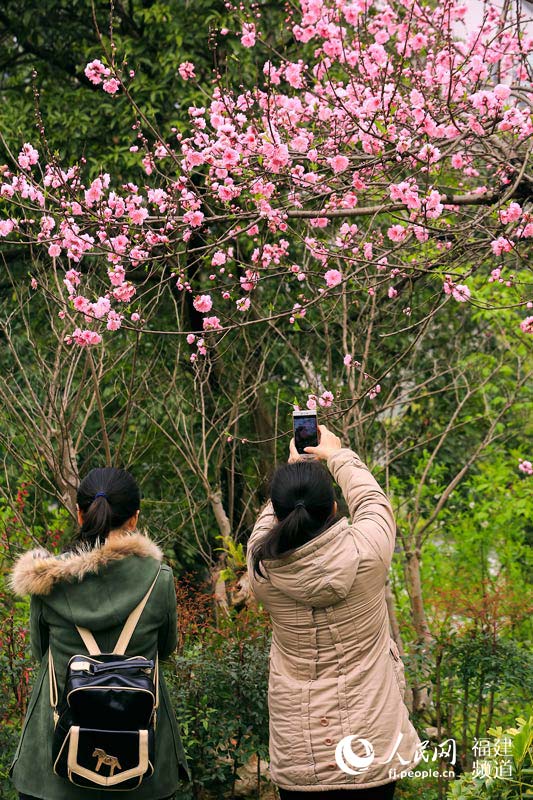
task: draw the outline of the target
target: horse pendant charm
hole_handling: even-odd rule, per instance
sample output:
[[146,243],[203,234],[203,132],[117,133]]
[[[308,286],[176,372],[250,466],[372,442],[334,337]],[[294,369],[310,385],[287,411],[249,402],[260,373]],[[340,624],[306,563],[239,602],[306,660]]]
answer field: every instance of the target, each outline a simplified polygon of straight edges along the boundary
[[115,769],[120,770],[122,769],[117,757],[107,754],[104,750],[100,748],[96,748],[93,753],[93,757],[97,759],[97,764],[95,769],[96,773],[100,771],[102,765],[104,764],[110,767],[110,777],[113,777]]

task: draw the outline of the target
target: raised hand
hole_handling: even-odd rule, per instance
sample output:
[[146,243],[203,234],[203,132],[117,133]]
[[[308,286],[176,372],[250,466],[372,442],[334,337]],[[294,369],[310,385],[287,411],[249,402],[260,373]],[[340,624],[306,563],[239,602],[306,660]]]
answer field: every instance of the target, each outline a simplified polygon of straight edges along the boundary
[[304,452],[311,454],[320,459],[327,460],[328,457],[342,448],[341,439],[323,425],[318,425],[319,434],[319,443],[317,447],[310,446],[304,447]]

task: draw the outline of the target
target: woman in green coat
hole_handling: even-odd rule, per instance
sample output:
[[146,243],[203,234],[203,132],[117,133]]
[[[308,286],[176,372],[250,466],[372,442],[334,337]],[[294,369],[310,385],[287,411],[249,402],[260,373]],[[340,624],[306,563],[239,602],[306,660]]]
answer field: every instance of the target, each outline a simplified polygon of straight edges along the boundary
[[[81,483],[77,493],[79,536],[68,550],[57,557],[41,548],[27,552],[16,561],[10,580],[14,592],[21,596],[30,595],[30,633],[32,653],[41,663],[28,707],[19,743],[9,772],[22,800],[102,800],[114,795],[107,790],[80,788],[54,773],[52,765],[53,713],[50,701],[48,647],[52,652],[60,698],[68,661],[74,654],[87,652],[76,626],[87,628],[93,633],[101,652],[111,652],[130,613],[146,594],[157,574],[157,579],[126,651],[126,655],[142,655],[150,659],[164,659],[174,651],[177,644],[176,596],[172,570],[162,563],[163,555],[158,546],[146,536],[136,531],[140,505],[140,491],[133,477],[125,470],[103,468],[92,470]],[[163,676],[159,673],[159,705],[156,728],[154,774],[135,789],[118,793],[125,800],[158,800],[173,798],[181,780],[190,781],[191,777],[177,724]]]

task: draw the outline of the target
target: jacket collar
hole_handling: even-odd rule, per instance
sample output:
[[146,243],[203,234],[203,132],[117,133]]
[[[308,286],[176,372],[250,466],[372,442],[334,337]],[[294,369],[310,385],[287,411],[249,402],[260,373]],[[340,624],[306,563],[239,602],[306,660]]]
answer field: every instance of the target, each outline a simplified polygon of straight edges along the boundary
[[73,550],[60,555],[55,555],[43,548],[36,548],[25,553],[17,559],[9,578],[9,584],[14,593],[21,596],[28,595],[48,595],[57,583],[63,581],[82,581],[86,574],[96,574],[110,563],[131,556],[150,557],[162,562],[163,553],[157,544],[141,532],[123,534],[106,540],[100,546],[92,547],[82,543]]
[[360,559],[360,555],[353,529],[347,518],[343,517],[323,532],[296,549],[290,555],[277,559],[267,559],[262,561],[270,583],[273,587],[299,603],[318,608],[332,605],[346,598],[354,582]]
[[[350,525],[347,517],[343,517],[318,535],[312,538],[304,544],[293,550],[289,555],[275,559],[266,559],[262,561],[268,569],[279,567],[285,567],[285,571],[297,571],[301,568],[299,564],[293,563],[303,560],[328,546],[332,539]],[[293,568],[288,566],[294,564]]]

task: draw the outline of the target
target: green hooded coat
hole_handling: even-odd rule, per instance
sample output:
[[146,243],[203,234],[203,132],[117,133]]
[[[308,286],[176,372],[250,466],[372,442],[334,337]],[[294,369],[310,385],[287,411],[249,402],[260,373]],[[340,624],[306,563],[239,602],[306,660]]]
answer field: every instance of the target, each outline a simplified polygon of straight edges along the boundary
[[[54,725],[49,690],[48,647],[52,650],[60,698],[68,661],[75,654],[87,652],[75,625],[87,628],[93,633],[101,652],[112,652],[127,617],[147,592],[158,572],[163,556],[158,546],[142,533],[125,533],[106,540],[96,548],[81,547],[57,557],[43,549],[30,550],[17,560],[10,578],[12,589],[20,596],[30,594],[30,632],[32,654],[41,662],[27,710],[19,743],[11,766],[10,775],[19,792],[45,800],[102,800],[113,796],[129,800],[158,800],[172,796],[182,781],[190,781],[191,777],[177,724],[163,676],[160,670],[160,705],[157,717],[154,774],[135,790],[115,792],[80,788],[54,774],[52,766],[52,744]],[[176,596],[172,570],[164,563],[126,651],[126,655],[142,655],[148,658],[167,658],[175,649],[177,641]]]

